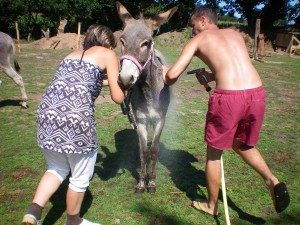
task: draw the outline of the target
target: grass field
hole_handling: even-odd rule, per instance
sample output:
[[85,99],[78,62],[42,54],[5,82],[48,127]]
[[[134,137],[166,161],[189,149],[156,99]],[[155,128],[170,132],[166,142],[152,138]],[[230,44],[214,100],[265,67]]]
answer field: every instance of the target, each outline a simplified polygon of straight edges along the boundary
[[[191,201],[196,198],[207,196],[205,180],[205,146],[203,135],[208,96],[193,76],[184,76],[172,87],[173,95],[161,141],[161,148],[157,170],[157,193],[153,196],[146,193],[137,196],[134,191],[139,171],[139,162],[136,143],[136,135],[123,115],[118,105],[111,103],[108,89],[104,90],[100,100],[96,105],[96,114],[99,145],[98,157],[90,187],[86,194],[81,214],[86,218],[107,225],[119,224],[128,225],[181,225],[226,224],[222,199],[220,194],[219,210],[222,216],[216,218],[201,214],[190,207]],[[267,63],[252,62],[261,75],[267,94],[267,102],[266,115],[258,147],[275,175],[287,184],[291,198],[291,206],[281,214],[276,214],[268,191],[265,187],[261,178],[232,151],[225,152],[223,157],[224,161],[227,194],[231,224],[237,225],[250,224],[272,224],[293,225],[300,224],[300,194],[298,188],[300,184],[299,168],[300,128],[300,89],[300,59],[273,55],[267,58]],[[17,54],[29,99],[30,108],[26,110],[20,110],[19,102],[20,94],[16,85],[1,72],[0,73],[3,82],[0,88],[0,180],[0,225],[11,225],[20,224],[23,216],[31,202],[37,185],[46,168],[46,162],[36,142],[35,114],[41,95],[49,84],[59,62],[69,51],[63,50],[47,50],[24,49]],[[44,224],[65,224],[65,192],[68,182],[64,183],[46,206],[43,212]],[[172,64],[181,51],[163,45],[160,49],[165,55]],[[205,65],[194,59],[188,69],[195,69]]]

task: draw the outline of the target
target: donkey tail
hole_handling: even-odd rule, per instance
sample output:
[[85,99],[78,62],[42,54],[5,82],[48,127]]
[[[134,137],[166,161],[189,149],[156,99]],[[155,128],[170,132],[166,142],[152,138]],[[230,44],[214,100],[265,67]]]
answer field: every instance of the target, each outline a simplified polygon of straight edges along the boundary
[[14,65],[17,72],[21,71],[20,70],[20,67],[18,62],[16,61],[18,60],[14,60]]
[[20,68],[19,64],[16,59],[16,48],[14,42],[12,42],[13,55],[14,59],[14,65],[17,72],[19,72]]

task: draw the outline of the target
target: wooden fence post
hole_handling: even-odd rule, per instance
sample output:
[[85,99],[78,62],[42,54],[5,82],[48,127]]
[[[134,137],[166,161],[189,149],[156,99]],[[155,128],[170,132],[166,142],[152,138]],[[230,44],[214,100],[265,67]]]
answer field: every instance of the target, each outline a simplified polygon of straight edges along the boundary
[[260,34],[259,35],[259,45],[260,51],[261,61],[264,62],[265,62],[266,58],[265,43],[264,38],[264,34],[262,33]]
[[16,32],[17,40],[18,51],[20,52],[20,46],[19,33],[18,22],[15,23],[16,28]]
[[259,36],[260,31],[260,27],[261,19],[257,19],[256,22],[256,26],[254,40],[254,45],[253,54],[253,58],[256,59],[258,58],[258,52],[257,54],[258,49],[258,45],[257,41]]
[[77,50],[79,48],[80,44],[80,38],[81,28],[81,24],[82,23],[78,22],[78,29],[77,42]]

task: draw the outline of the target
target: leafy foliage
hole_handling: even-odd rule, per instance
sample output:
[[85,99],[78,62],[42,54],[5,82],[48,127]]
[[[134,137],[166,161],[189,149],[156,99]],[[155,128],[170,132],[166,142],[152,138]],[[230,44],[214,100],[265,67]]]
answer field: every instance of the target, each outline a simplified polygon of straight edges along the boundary
[[[108,26],[114,30],[118,30],[122,28],[122,24],[118,16],[115,5],[115,1],[109,0],[26,0],[0,0],[0,30],[11,34],[15,36],[14,25],[16,21],[19,23],[21,38],[27,37],[40,38],[42,29],[50,28],[52,36],[54,35],[61,19],[67,19],[68,23],[66,27],[67,32],[77,32],[77,23],[81,22],[83,32],[90,25],[94,23],[100,23]],[[270,28],[275,25],[287,25],[289,20],[294,20],[299,27],[300,3],[295,1],[295,5],[291,5],[292,0],[250,0],[246,1],[240,0],[123,0],[121,1],[135,18],[139,17],[139,13],[143,13],[145,17],[150,17],[167,10],[177,5],[178,10],[174,16],[161,29],[161,31],[178,30],[182,30],[188,26],[190,17],[196,5],[201,5],[205,4],[216,8],[221,17],[234,18],[234,14],[237,13],[241,15],[241,20],[246,19],[249,26],[253,28],[255,24],[255,19],[262,18],[262,28]]]

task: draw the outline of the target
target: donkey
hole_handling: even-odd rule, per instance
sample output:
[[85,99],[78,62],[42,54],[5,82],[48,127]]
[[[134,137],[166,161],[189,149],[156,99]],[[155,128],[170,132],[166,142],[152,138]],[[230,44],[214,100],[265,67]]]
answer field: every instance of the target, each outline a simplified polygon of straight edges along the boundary
[[[10,55],[11,49],[13,50],[14,64],[16,70],[19,71],[20,69],[19,65],[16,59],[16,55],[15,52],[16,50],[15,45],[12,38],[8,35],[2,32],[0,32],[0,68],[2,68],[4,72],[5,73],[19,86],[21,93],[22,97],[21,108],[25,108],[24,109],[28,108],[27,101],[28,100],[23,81],[22,77],[11,67],[10,60]],[[0,79],[0,83],[1,85],[1,81]]]
[[[148,187],[148,192],[152,194],[156,193],[156,173],[155,169],[159,150],[159,142],[162,130],[165,123],[165,119],[170,101],[170,88],[164,84],[162,74],[162,65],[165,64],[164,59],[160,53],[154,49],[154,43],[152,38],[153,32],[162,24],[168,21],[171,16],[177,11],[177,6],[150,19],[139,18],[136,21],[127,10],[120,2],[115,2],[119,16],[123,23],[124,28],[120,37],[121,47],[121,56],[120,58],[121,70],[119,74],[119,83],[127,92],[127,96],[124,102],[130,119],[133,124],[138,136],[138,143],[141,169],[139,181],[136,187],[136,193],[143,193]],[[153,127],[153,136],[151,145],[148,149],[147,142],[148,135],[147,128],[150,123]],[[147,169],[148,159],[150,166],[149,173],[147,177]]]

